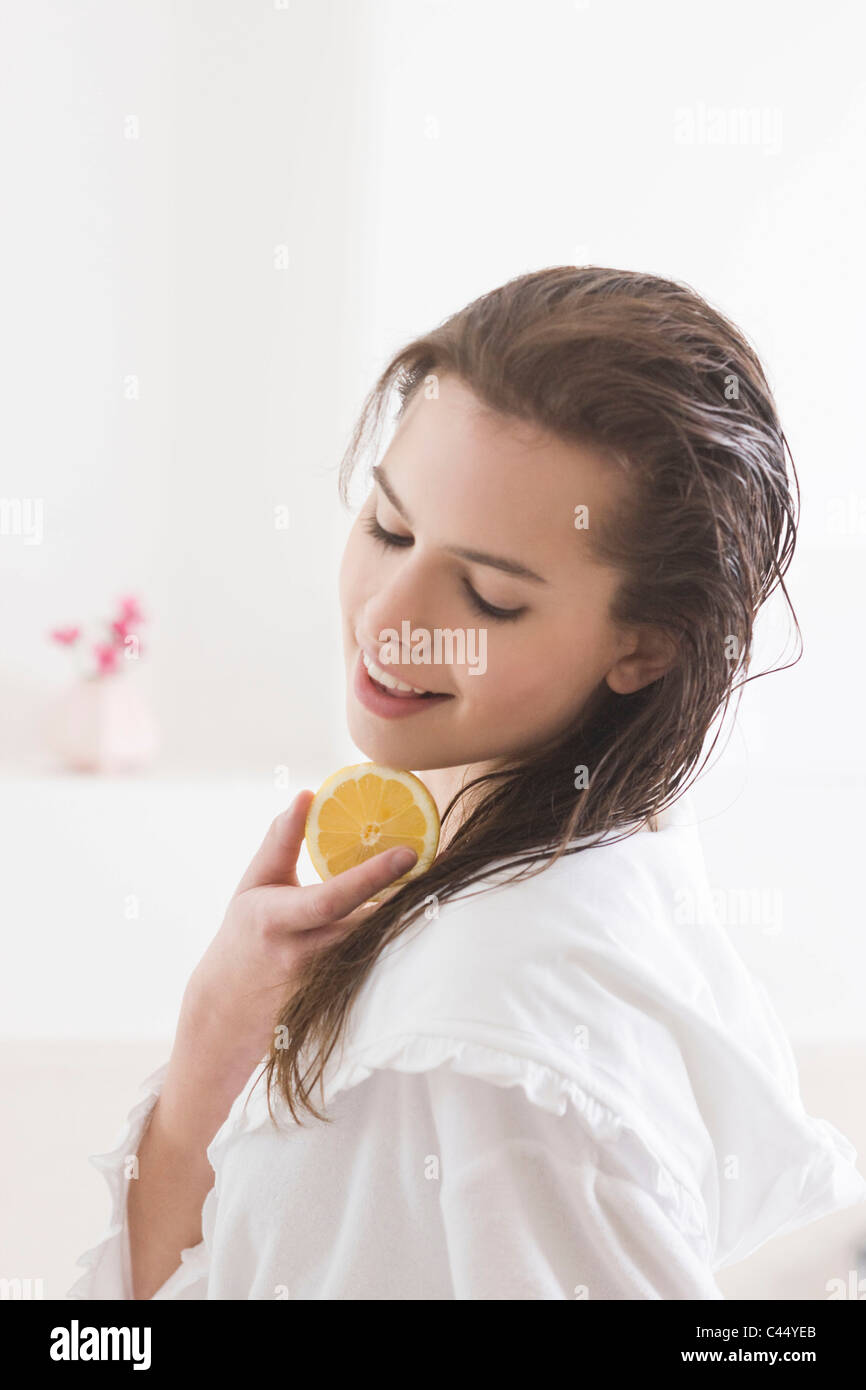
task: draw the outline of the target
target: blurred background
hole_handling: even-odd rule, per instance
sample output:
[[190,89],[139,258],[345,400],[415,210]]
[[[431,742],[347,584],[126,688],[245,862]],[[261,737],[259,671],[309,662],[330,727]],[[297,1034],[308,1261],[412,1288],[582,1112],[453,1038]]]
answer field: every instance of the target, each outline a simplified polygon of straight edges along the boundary
[[[44,1297],[61,1297],[80,1272],[73,1262],[107,1224],[108,1190],[85,1156],[110,1147],[145,1075],[167,1058],[183,988],[274,813],[342,764],[363,759],[346,734],[336,571],[352,516],[338,501],[335,472],[364,396],[395,346],[506,279],[545,265],[595,263],[683,279],[743,328],[764,362],[801,480],[804,512],[789,588],[806,644],[796,667],[751,683],[694,793],[711,881],[729,934],[772,996],[797,1052],[807,1109],[834,1122],[865,1155],[866,951],[860,883],[864,765],[860,594],[866,539],[861,430],[866,99],[852,3],[702,6],[554,0],[89,0],[72,5],[37,1],[4,14],[0,134],[5,184],[0,505],[0,833],[4,914],[0,1075],[8,1138],[2,1150],[2,1275],[41,1280]],[[773,1242],[719,1279],[729,1298],[826,1298],[833,1278],[866,1296],[866,1208],[860,1206]],[[789,660],[797,651],[783,601],[762,616],[755,671]]]

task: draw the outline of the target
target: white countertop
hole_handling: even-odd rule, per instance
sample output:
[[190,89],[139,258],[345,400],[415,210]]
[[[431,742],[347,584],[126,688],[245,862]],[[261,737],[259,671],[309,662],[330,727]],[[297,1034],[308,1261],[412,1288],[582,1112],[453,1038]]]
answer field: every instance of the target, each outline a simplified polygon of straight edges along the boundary
[[[0,973],[0,1030],[5,1038],[54,1037],[86,1039],[172,1036],[186,979],[221,923],[228,899],[275,816],[308,781],[283,789],[270,778],[141,774],[113,777],[55,773],[7,775],[0,782],[0,834],[3,846],[2,891],[5,968]],[[302,882],[319,882],[303,847],[298,867]]]

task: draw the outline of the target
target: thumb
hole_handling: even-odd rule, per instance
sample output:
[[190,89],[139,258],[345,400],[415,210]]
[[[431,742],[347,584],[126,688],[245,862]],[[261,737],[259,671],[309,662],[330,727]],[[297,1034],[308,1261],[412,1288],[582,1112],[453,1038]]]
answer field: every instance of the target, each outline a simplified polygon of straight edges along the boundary
[[288,808],[274,819],[259,849],[256,853],[235,891],[235,896],[250,888],[273,884],[298,886],[296,872],[297,860],[304,838],[306,819],[314,794],[310,789],[300,791]]

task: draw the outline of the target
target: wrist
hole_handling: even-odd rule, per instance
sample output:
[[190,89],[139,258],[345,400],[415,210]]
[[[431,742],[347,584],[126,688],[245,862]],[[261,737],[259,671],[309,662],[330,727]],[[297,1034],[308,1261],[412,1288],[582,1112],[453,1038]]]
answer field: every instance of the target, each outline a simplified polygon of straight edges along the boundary
[[184,1001],[159,1103],[164,1125],[185,1145],[190,1141],[200,1145],[203,1135],[207,1144],[226,1118],[233,1103],[267,1053],[267,1049],[240,1039],[209,1009],[198,1007],[191,998]]

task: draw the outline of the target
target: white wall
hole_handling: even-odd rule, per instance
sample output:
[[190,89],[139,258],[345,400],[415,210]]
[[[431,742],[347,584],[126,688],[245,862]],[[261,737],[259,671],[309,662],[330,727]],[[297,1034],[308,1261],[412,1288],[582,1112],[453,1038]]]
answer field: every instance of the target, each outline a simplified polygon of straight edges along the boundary
[[[44,543],[3,536],[2,750],[6,763],[27,764],[38,744],[38,718],[49,692],[66,677],[65,653],[48,646],[46,629],[100,616],[119,593],[136,591],[153,619],[148,669],[164,733],[166,767],[270,773],[276,762],[310,772],[330,762],[334,727],[344,708],[334,578],[342,537],[334,468],[353,417],[359,383],[361,297],[374,218],[365,193],[366,126],[363,12],[342,0],[316,0],[282,9],[227,0],[174,4],[100,0],[82,5],[36,3],[7,13],[3,60],[4,208],[2,479],[0,495],[44,500]],[[301,672],[301,649],[321,676],[316,690]],[[289,529],[275,528],[275,506],[289,505]],[[128,377],[138,378],[138,399],[126,398]],[[277,269],[274,249],[285,246],[288,266]]]

